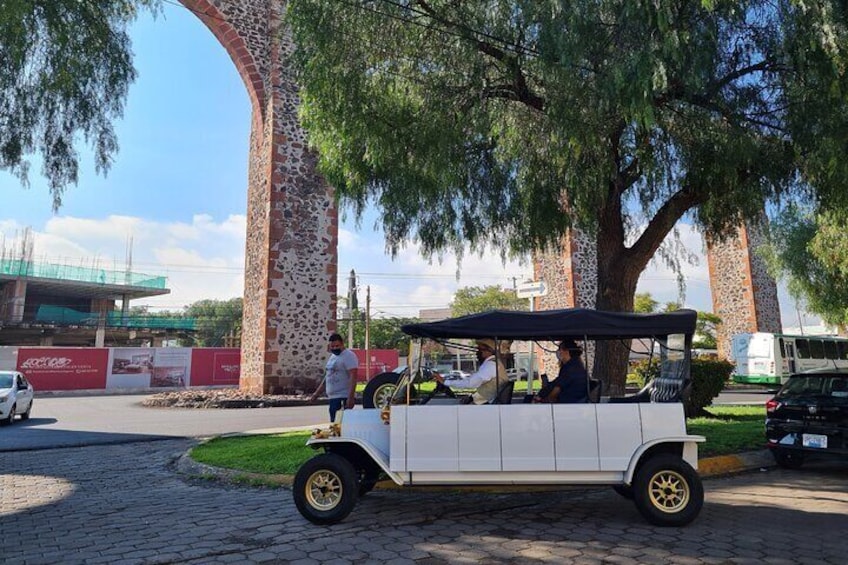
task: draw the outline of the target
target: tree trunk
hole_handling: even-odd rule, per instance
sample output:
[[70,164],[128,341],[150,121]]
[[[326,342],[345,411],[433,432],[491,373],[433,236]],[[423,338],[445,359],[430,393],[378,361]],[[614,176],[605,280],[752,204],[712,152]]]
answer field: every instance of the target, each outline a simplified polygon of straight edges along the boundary
[[[624,236],[620,221],[620,216],[616,213],[605,215],[608,221],[601,221],[597,236],[598,260],[598,289],[595,306],[597,310],[619,312],[633,312],[635,292],[639,277],[650,258],[624,247]],[[602,381],[604,396],[624,396],[630,349],[630,340],[623,341],[596,341],[592,376]]]

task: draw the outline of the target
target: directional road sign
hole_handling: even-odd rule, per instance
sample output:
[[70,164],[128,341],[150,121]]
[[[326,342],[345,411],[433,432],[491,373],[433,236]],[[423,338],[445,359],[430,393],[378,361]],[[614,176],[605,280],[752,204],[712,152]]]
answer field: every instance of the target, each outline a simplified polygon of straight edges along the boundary
[[519,298],[530,298],[548,295],[548,287],[544,281],[524,282],[517,286],[516,295]]

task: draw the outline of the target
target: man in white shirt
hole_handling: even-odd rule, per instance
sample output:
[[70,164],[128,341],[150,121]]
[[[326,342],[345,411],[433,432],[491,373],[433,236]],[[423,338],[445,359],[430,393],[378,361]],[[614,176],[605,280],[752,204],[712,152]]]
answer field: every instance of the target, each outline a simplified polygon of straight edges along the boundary
[[355,390],[357,379],[359,362],[355,354],[344,346],[343,338],[339,334],[335,333],[329,337],[329,347],[331,355],[326,364],[325,371],[325,378],[310,398],[313,403],[326,388],[329,401],[329,413],[331,422],[335,421],[336,412],[342,408],[352,409],[355,405]]
[[[496,345],[494,339],[476,339],[477,351],[477,357],[480,364],[477,371],[467,377],[450,381],[449,388],[477,389],[472,395],[473,404],[484,404],[491,403],[497,396],[499,386],[505,384],[508,380],[503,364],[496,359]],[[432,376],[441,383],[445,383],[444,377],[435,371]]]

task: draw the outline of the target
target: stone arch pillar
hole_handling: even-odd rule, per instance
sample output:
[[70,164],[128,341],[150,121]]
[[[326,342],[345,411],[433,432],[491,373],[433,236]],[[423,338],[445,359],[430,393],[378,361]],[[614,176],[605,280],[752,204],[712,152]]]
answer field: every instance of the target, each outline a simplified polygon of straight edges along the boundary
[[252,104],[252,122],[249,163],[244,308],[240,389],[256,393],[279,393],[314,388],[323,371],[327,333],[335,329],[338,218],[332,190],[316,171],[317,156],[307,149],[306,136],[297,119],[298,95],[293,75],[287,63],[293,46],[289,33],[281,25],[285,2],[278,0],[181,0],[182,4],[197,15],[226,49],[244,82]]
[[[707,256],[714,313],[722,319],[717,336],[719,356],[726,359],[730,353],[730,340],[734,334],[745,332],[780,332],[782,327],[776,284],[756,250],[764,241],[763,223],[748,223],[738,228],[735,234],[721,241],[707,241]],[[585,234],[573,229],[563,240],[560,249],[537,253],[534,258],[534,271],[536,280],[544,280],[550,289],[548,296],[536,299],[535,309],[594,308],[597,289],[597,257],[595,243]],[[552,355],[543,358],[548,369],[552,366]]]
[[721,241],[707,240],[707,256],[714,313],[722,319],[717,335],[719,357],[726,358],[730,357],[732,336],[738,333],[753,332],[757,331],[779,333],[782,327],[776,283],[767,271],[764,260],[757,254],[757,250],[764,242],[763,223],[747,223],[737,228],[736,234]]

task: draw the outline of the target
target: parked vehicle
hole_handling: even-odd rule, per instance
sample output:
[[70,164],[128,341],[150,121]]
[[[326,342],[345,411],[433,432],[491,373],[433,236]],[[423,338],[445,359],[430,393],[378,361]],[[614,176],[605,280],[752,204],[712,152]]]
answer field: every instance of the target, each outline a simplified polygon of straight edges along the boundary
[[33,405],[34,390],[32,386],[22,373],[14,371],[0,371],[0,425],[7,425],[13,423],[15,415],[19,415],[23,421],[29,419]]
[[703,504],[703,487],[697,472],[697,444],[705,438],[687,434],[682,399],[689,381],[691,343],[697,314],[691,310],[649,316],[576,309],[531,313],[496,311],[430,323],[403,326],[403,332],[418,339],[474,339],[556,341],[565,338],[584,340],[622,340],[645,337],[661,342],[661,373],[647,393],[606,401],[578,404],[511,404],[514,381],[505,379],[493,404],[462,406],[451,389],[438,383],[433,391],[416,390],[417,383],[429,380],[427,371],[417,370],[401,375],[389,405],[380,410],[342,411],[329,429],[317,430],[307,444],[323,453],[307,461],[294,476],[293,498],[303,517],[318,525],[341,522],[353,509],[359,497],[371,490],[379,479],[386,478],[401,486],[448,485],[452,487],[488,485],[582,485],[609,485],[634,502],[647,521],[662,526],[682,526],[696,518]]
[[800,468],[808,455],[820,454],[848,457],[848,370],[826,370],[792,375],[774,397],[766,403],[766,431],[767,443],[778,465],[787,468]]
[[464,371],[458,370],[453,370],[449,372],[444,376],[446,381],[457,380],[468,377],[470,373]]
[[848,369],[848,339],[840,337],[820,336],[799,336],[758,332],[737,334],[732,339],[731,357],[735,364],[733,379],[737,383],[772,385],[782,385],[793,374],[822,369]]

